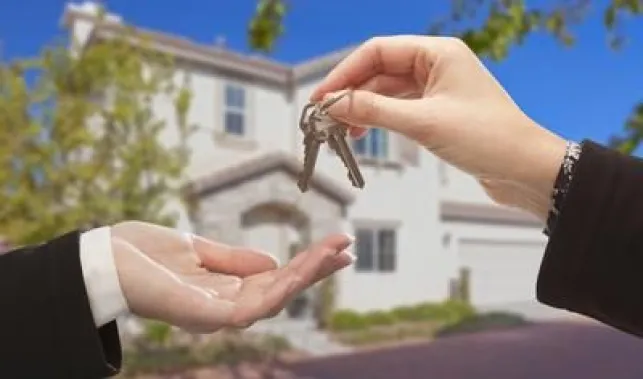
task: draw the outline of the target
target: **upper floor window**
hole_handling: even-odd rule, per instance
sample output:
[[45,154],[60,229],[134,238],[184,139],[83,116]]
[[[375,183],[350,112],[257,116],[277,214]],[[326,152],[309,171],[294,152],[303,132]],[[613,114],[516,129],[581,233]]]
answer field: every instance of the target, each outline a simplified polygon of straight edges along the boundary
[[396,230],[391,228],[357,228],[356,233],[356,251],[357,259],[355,263],[355,270],[361,272],[392,272],[396,270],[397,256]]
[[353,148],[356,155],[366,158],[385,159],[389,157],[388,133],[385,129],[372,128],[368,130],[367,135],[359,139],[353,141]]
[[226,133],[239,136],[245,135],[247,131],[246,108],[247,105],[246,92],[244,87],[234,84],[226,84],[225,89],[224,117],[225,129]]

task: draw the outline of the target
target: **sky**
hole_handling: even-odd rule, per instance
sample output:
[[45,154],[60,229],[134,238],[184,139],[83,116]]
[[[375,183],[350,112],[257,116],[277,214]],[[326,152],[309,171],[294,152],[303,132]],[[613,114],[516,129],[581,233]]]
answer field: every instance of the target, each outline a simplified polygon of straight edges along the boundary
[[[550,36],[543,34],[532,35],[523,45],[514,48],[507,59],[499,63],[487,62],[489,68],[525,112],[542,125],[567,138],[578,140],[586,138],[605,143],[610,135],[619,132],[635,104],[643,99],[643,18],[627,20],[624,31],[629,40],[619,53],[608,48],[601,10],[606,0],[592,1],[593,7],[585,21],[573,30],[578,42],[571,48],[564,48]],[[351,45],[358,44],[372,36],[398,34],[423,34],[430,21],[442,16],[447,9],[448,1],[416,0],[290,0],[291,10],[285,21],[285,32],[271,58],[287,63],[295,63]],[[110,11],[119,14],[129,23],[178,35],[206,44],[214,43],[217,37],[225,37],[228,48],[247,53],[246,26],[254,11],[256,0],[105,0],[105,4]],[[4,60],[36,54],[42,46],[65,33],[59,23],[65,4],[64,0],[1,0],[0,5],[0,38]],[[530,4],[548,3],[546,0],[533,0]]]

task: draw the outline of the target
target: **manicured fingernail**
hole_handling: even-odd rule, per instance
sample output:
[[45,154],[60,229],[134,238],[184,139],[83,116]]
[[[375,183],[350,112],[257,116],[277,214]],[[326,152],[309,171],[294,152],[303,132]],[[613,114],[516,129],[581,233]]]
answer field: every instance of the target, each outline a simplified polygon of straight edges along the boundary
[[349,241],[349,245],[353,244],[355,241],[355,237],[353,235],[349,234],[345,234],[346,237]]
[[195,234],[188,232],[183,232],[183,236],[190,246],[193,247]]
[[348,251],[343,251],[343,254],[347,256],[350,262],[350,264],[353,264],[357,259],[357,258],[352,252]]
[[277,267],[281,267],[281,263],[277,257],[272,254],[265,251],[256,251],[259,253],[264,255],[269,258],[273,260]]

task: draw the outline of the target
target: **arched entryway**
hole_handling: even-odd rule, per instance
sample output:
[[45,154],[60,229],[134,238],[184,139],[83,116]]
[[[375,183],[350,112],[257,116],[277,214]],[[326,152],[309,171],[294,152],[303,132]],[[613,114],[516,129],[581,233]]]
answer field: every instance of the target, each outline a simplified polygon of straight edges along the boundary
[[[241,162],[191,183],[186,189],[186,195],[194,206],[190,214],[196,233],[232,245],[249,246],[265,250],[275,255],[284,264],[296,253],[303,250],[312,242],[320,240],[329,234],[342,231],[346,207],[353,199],[353,194],[341,185],[317,172],[311,179],[311,189],[303,195],[295,184],[302,164],[294,157],[280,153],[271,153]],[[316,287],[304,294],[305,300],[297,299],[280,317],[314,318],[314,295],[317,291]]]
[[[310,242],[310,220],[308,216],[291,204],[280,202],[270,202],[254,206],[242,213],[241,218],[244,245],[269,252],[277,257],[280,262],[287,262],[304,249]],[[314,301],[314,291],[310,290],[302,294],[291,302],[282,315],[291,318],[308,318],[313,317],[312,310],[312,305]]]

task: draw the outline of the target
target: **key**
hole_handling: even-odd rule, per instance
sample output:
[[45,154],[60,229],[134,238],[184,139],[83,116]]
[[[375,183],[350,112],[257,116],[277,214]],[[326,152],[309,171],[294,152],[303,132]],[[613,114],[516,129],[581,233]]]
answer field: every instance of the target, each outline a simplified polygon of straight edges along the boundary
[[314,130],[308,130],[304,137],[304,157],[303,170],[299,177],[297,184],[301,192],[306,192],[308,189],[310,179],[314,171],[321,144],[324,142],[320,135]]
[[304,135],[304,156],[303,169],[299,177],[297,184],[302,192],[306,192],[309,186],[309,182],[313,174],[319,153],[320,147],[323,143],[328,142],[330,147],[341,159],[348,172],[348,177],[353,187],[364,188],[364,180],[360,170],[351,149],[346,140],[347,130],[342,123],[338,123],[328,116],[328,108],[343,98],[349,93],[347,91],[322,103],[309,103],[303,109],[300,117],[299,126]]
[[329,128],[328,145],[338,155],[348,172],[348,178],[353,186],[360,189],[364,188],[365,182],[357,162],[351,149],[346,140],[347,130],[342,124],[335,124]]

